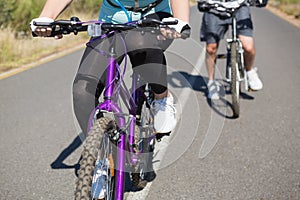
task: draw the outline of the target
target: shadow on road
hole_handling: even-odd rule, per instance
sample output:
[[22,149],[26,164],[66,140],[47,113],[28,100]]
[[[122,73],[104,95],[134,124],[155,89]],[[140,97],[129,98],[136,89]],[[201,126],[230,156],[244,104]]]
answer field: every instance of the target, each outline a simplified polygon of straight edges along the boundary
[[79,168],[79,164],[80,158],[79,158],[78,162],[73,165],[68,165],[64,163],[64,160],[68,157],[81,145],[83,141],[84,135],[83,133],[80,133],[72,142],[69,146],[64,149],[55,160],[55,161],[52,162],[50,166],[51,166],[52,169],[70,169],[74,168],[76,177],[77,175],[77,171]]
[[[183,71],[179,71],[177,72],[173,72],[170,76],[169,84],[174,87],[177,88],[190,88],[194,90],[195,91],[201,92],[206,97],[208,105],[211,107],[214,112],[223,117],[229,119],[237,119],[231,115],[229,114],[231,113],[227,113],[227,107],[231,108],[232,111],[232,105],[230,101],[231,100],[227,100],[226,96],[231,94],[229,84],[225,81],[221,79],[217,80],[220,84],[221,82],[220,89],[220,96],[221,96],[219,100],[211,100],[207,98],[208,94],[207,85],[208,79],[209,78],[198,75],[193,75]],[[242,92],[240,94],[240,98],[246,100],[254,100],[254,97],[246,93]],[[230,98],[232,97],[227,97]]]
[[203,94],[207,95],[207,89],[206,82],[205,78],[199,75],[192,75],[186,72],[182,71],[177,71],[179,72],[173,72],[170,76],[169,85],[173,86],[175,88],[190,88],[196,91],[202,92]]

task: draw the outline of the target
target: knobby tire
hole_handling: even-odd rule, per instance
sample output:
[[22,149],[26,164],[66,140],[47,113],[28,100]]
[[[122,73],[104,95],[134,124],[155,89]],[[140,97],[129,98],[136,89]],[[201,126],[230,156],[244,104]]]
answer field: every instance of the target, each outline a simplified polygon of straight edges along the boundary
[[[75,200],[91,200],[91,189],[94,171],[95,166],[97,158],[99,157],[99,152],[103,156],[104,160],[106,158],[102,148],[103,144],[106,145],[110,145],[104,142],[104,139],[109,140],[105,134],[107,130],[114,128],[115,124],[111,119],[107,118],[101,118],[96,121],[88,135],[85,142],[84,148],[81,155],[80,168],[78,171],[78,178],[76,182]],[[107,178],[108,184],[112,187],[107,189],[107,195],[111,195],[111,198],[104,198],[107,199],[114,199],[114,177]],[[110,173],[108,176],[112,176]]]
[[231,56],[231,77],[231,81],[230,90],[231,88],[232,101],[233,117],[235,117],[235,118],[239,117],[240,111],[240,97],[239,99],[240,93],[240,83],[238,79],[238,72],[239,74],[238,65],[239,65],[238,58],[239,54],[238,53],[238,47],[236,42],[232,42],[230,46]]

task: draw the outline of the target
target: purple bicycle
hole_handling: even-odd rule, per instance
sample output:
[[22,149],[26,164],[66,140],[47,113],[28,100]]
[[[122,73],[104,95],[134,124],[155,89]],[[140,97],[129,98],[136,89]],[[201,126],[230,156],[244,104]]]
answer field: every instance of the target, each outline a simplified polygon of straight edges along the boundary
[[[129,90],[124,82],[124,76],[126,69],[126,64],[121,68],[116,59],[116,42],[115,38],[120,37],[123,41],[122,31],[133,30],[143,32],[159,33],[161,28],[170,25],[176,24],[178,21],[164,22],[153,19],[143,19],[138,21],[121,24],[104,23],[99,21],[95,21],[81,22],[78,18],[74,17],[70,20],[58,20],[51,23],[35,23],[36,26],[51,26],[53,31],[51,36],[87,31],[94,37],[90,42],[97,39],[109,38],[111,44],[107,53],[109,60],[108,66],[106,72],[106,82],[103,94],[103,100],[94,110],[90,115],[88,136],[87,136],[81,156],[80,167],[76,184],[75,199],[107,199],[122,200],[124,196],[125,184],[126,177],[129,177],[134,187],[138,189],[145,187],[146,183],[154,179],[155,175],[152,166],[152,159],[155,140],[157,136],[154,131],[153,126],[153,116],[150,107],[154,97],[149,84],[144,84],[140,87],[142,79],[140,75],[134,72],[131,79],[131,89]],[[124,42],[124,50],[126,46]]]

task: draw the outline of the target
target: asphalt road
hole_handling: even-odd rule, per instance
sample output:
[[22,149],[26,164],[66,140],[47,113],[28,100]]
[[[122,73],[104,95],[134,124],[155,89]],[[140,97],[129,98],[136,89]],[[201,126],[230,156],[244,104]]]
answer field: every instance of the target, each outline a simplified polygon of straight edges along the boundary
[[[299,103],[300,93],[300,53],[300,30],[287,22],[277,17],[265,9],[253,9],[252,15],[255,27],[255,38],[257,53],[256,64],[264,84],[264,89],[259,92],[244,92],[241,101],[241,116],[237,119],[231,119],[230,96],[226,95],[221,101],[209,102],[206,98],[206,84],[207,77],[204,64],[204,44],[198,40],[201,15],[193,7],[191,23],[193,28],[192,38],[186,41],[177,41],[167,50],[169,66],[169,86],[175,97],[179,122],[175,132],[168,140],[168,149],[160,142],[154,159],[158,177],[143,191],[138,193],[130,193],[128,199],[190,199],[197,200],[224,199],[259,200],[288,199],[295,200],[300,199],[300,107]],[[76,177],[75,171],[81,148],[80,132],[74,119],[72,108],[71,85],[83,51],[78,51],[10,77],[0,80],[0,189],[0,199],[8,200],[12,199],[37,200],[35,199],[58,200],[73,199],[74,184]],[[223,80],[224,64],[221,60],[218,64],[217,78]]]

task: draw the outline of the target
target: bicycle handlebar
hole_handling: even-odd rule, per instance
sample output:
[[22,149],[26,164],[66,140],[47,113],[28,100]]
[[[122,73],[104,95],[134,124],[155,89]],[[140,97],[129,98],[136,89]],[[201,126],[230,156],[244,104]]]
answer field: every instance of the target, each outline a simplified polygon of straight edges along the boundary
[[247,5],[245,6],[264,7],[267,5],[268,1],[269,0],[238,0],[226,2],[221,2],[217,0],[197,0],[198,4],[198,10],[201,12],[211,12],[216,14],[222,17],[222,16],[227,17],[231,17],[233,13],[241,7]]
[[[51,27],[52,29],[51,35],[47,37],[53,37],[57,35],[64,35],[72,33],[76,34],[79,32],[89,31],[93,31],[92,29],[96,29],[107,32],[116,31],[125,31],[135,29],[141,29],[141,31],[151,31],[149,32],[160,30],[158,29],[166,27],[169,25],[175,25],[179,22],[177,20],[165,22],[150,18],[147,18],[136,21],[123,24],[117,24],[109,23],[98,21],[93,21],[81,22],[78,17],[73,17],[69,20],[59,20],[52,22],[33,22],[34,26],[47,27]],[[37,37],[38,35],[32,31],[32,37]]]
[[251,0],[239,0],[226,2],[222,2],[215,0],[198,0],[198,8],[200,12],[208,12],[214,10],[218,12],[215,14],[226,17],[231,17],[234,12],[242,6],[246,5],[249,6],[253,5],[252,3],[251,5]]

